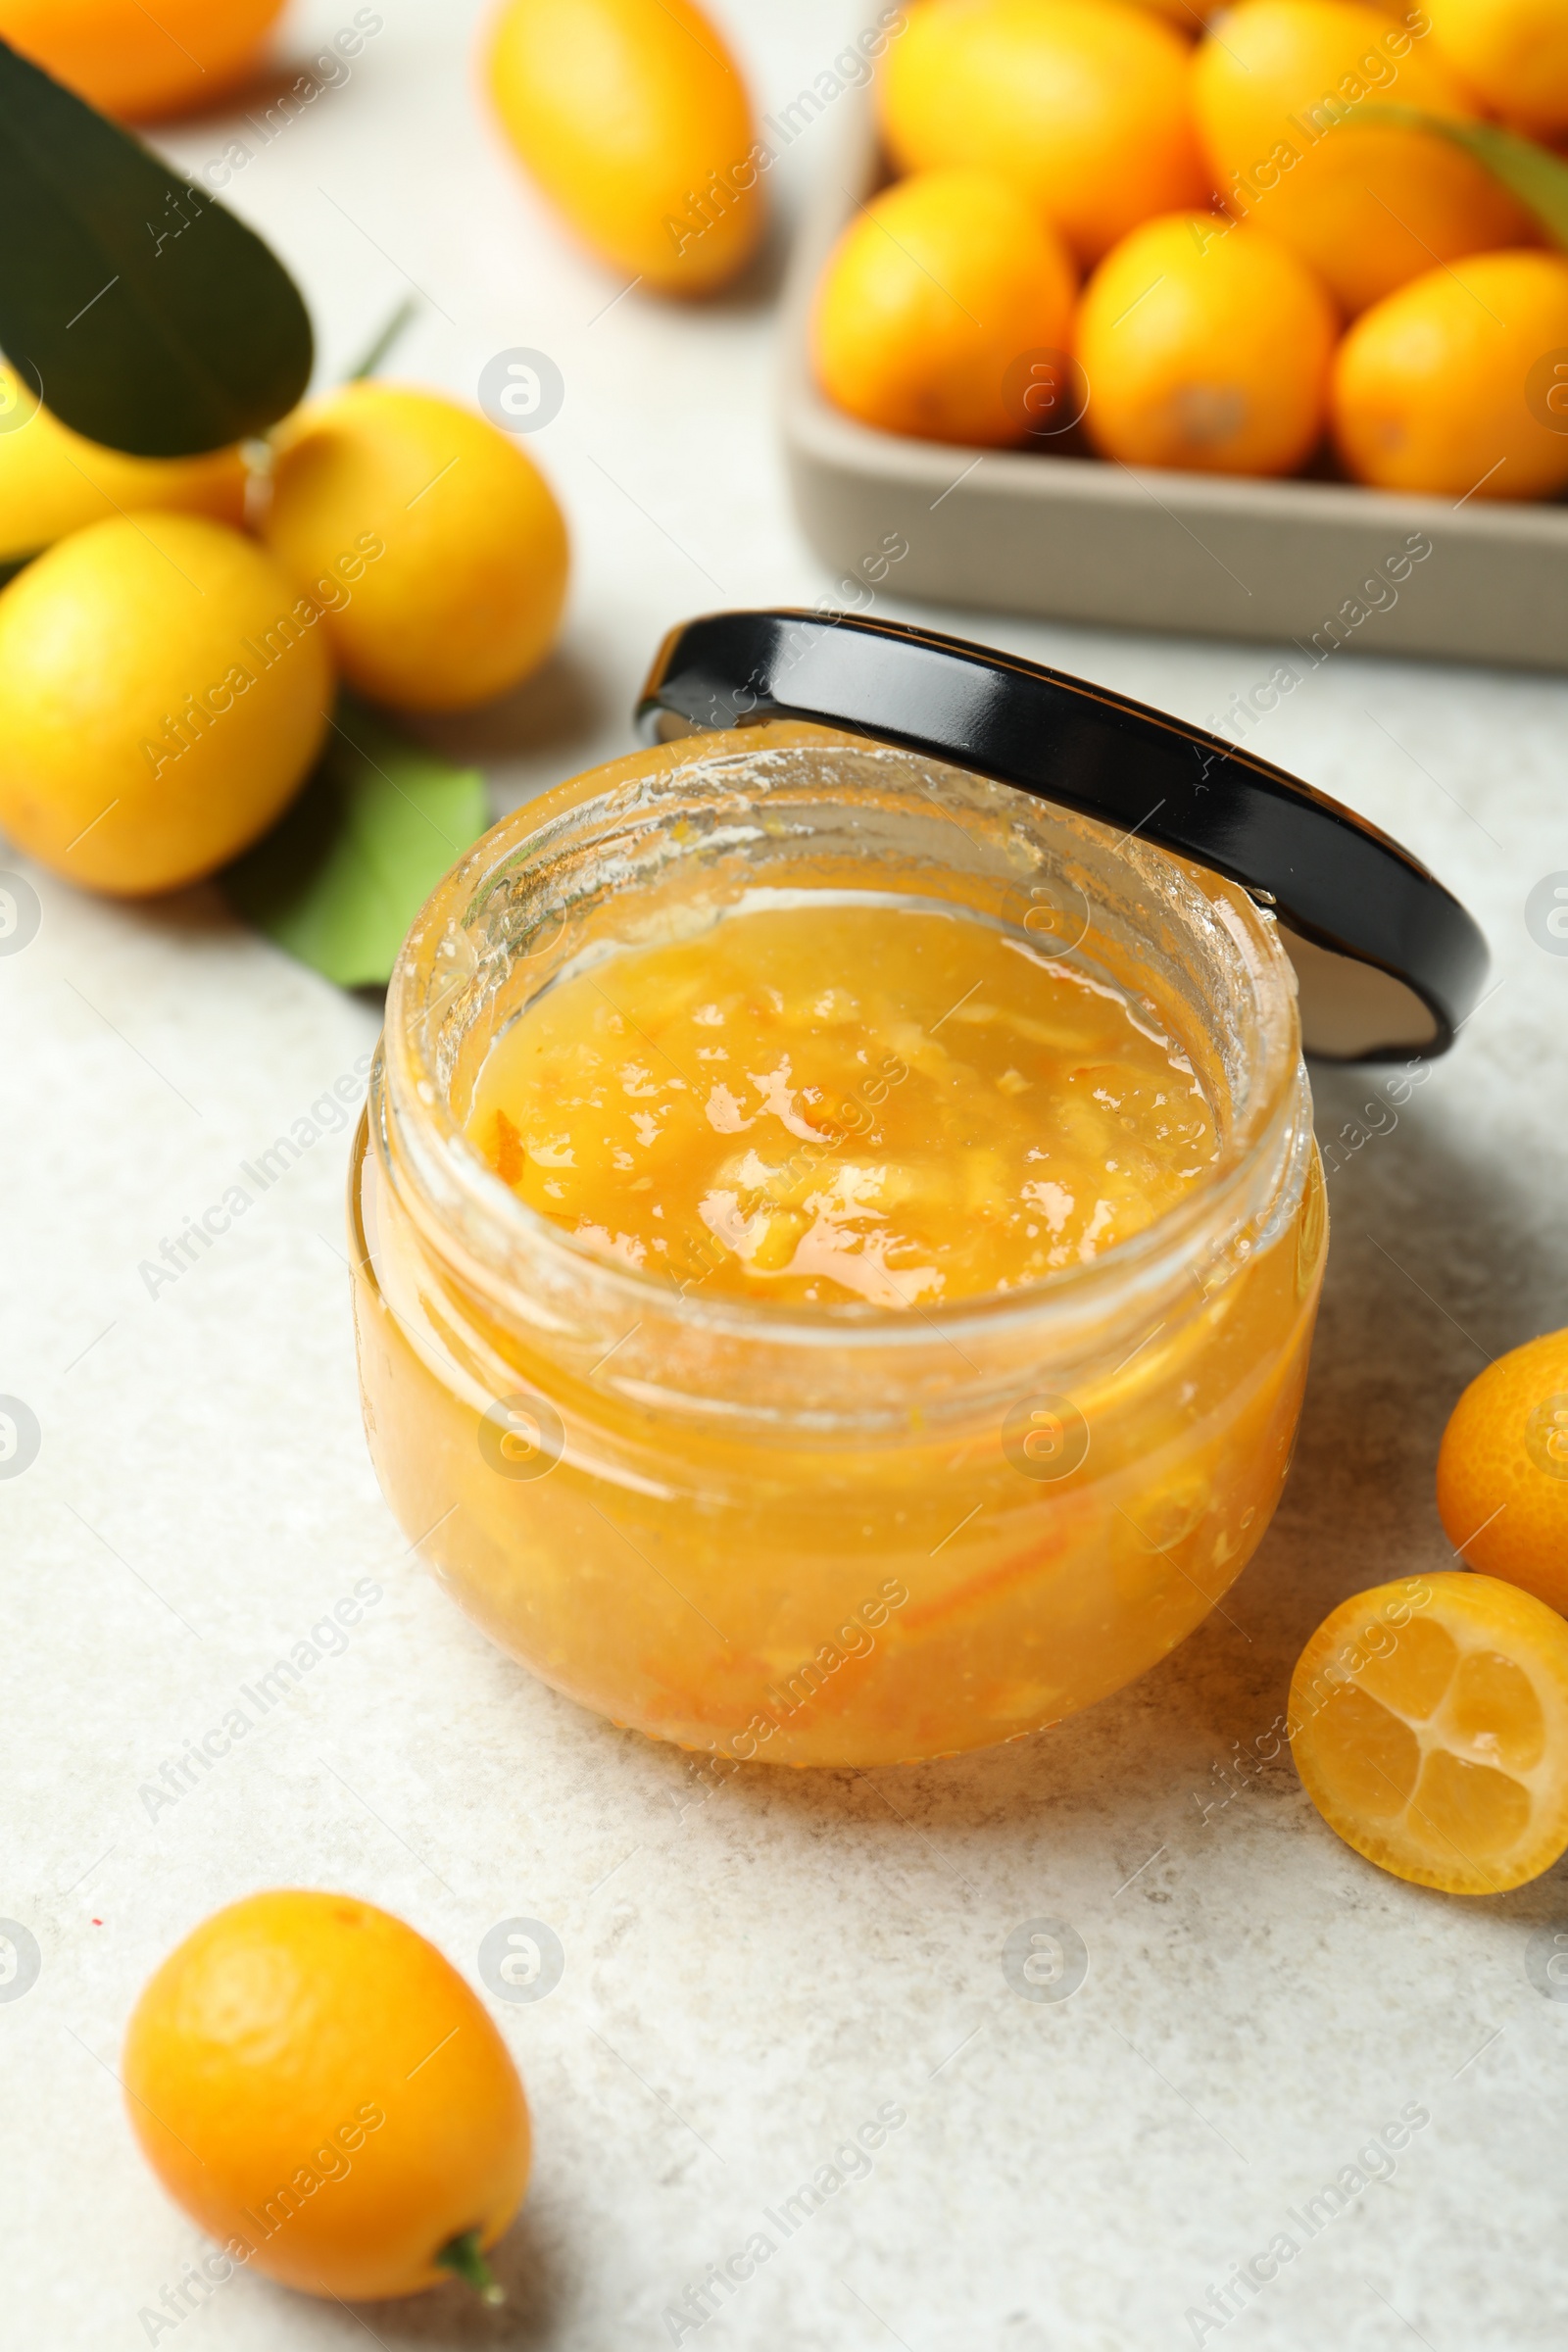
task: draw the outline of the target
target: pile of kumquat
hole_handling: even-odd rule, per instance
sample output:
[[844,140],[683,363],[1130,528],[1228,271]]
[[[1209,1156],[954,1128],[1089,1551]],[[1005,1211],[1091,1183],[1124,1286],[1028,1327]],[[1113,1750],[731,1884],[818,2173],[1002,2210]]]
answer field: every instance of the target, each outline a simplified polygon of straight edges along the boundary
[[1515,193],[1520,173],[1559,192],[1544,210],[1561,223],[1568,178],[1548,145],[1568,135],[1568,13],[1558,0],[1434,0],[1400,14],[1372,0],[1246,0],[1203,21],[1199,0],[912,0],[877,74],[879,123],[893,181],[858,212],[828,261],[814,308],[813,354],[821,388],[847,414],[884,431],[980,447],[1065,446],[1132,466],[1276,477],[1307,469],[1389,490],[1513,501],[1551,498],[1568,486],[1568,256],[1551,244],[1542,212]]

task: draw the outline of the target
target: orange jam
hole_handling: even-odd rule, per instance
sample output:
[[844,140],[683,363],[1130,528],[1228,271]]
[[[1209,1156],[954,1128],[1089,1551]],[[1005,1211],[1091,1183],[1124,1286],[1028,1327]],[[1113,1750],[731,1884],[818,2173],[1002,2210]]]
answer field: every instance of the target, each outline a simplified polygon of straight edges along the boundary
[[466,1127],[508,1186],[588,1248],[686,1289],[788,1303],[863,1302],[900,1311],[1013,1288],[1092,1259],[1141,1230],[1200,1178],[1216,1154],[1213,1117],[1186,1055],[1120,989],[1000,929],[945,910],[817,893],[793,906],[743,908],[688,940],[627,951],[564,978],[526,1008],[489,1051]]
[[357,1336],[367,1427],[379,1481],[408,1539],[477,1624],[554,1689],[624,1726],[738,1762],[867,1767],[982,1746],[1035,1731],[1127,1684],[1200,1625],[1249,1560],[1278,1500],[1295,1438],[1327,1237],[1291,971],[1270,917],[1218,876],[986,779],[823,730],[774,723],[661,746],[562,785],[479,842],[434,894],[400,958],[352,1180]]

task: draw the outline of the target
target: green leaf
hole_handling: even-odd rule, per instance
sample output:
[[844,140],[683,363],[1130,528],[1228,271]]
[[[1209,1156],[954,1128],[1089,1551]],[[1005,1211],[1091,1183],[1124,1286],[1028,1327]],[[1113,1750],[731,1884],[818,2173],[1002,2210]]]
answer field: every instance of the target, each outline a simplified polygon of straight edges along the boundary
[[345,697],[339,705],[327,750],[304,790],[274,829],[226,870],[220,880],[235,909],[295,956],[343,987],[386,983],[407,931],[432,888],[490,822],[483,777],[477,770],[456,768]]
[[1568,162],[1528,138],[1487,122],[1445,118],[1403,105],[1361,106],[1354,118],[1356,124],[1381,122],[1438,134],[1466,150],[1535,216],[1554,243],[1568,250]]
[[310,379],[314,348],[308,313],[291,278],[264,242],[221,206],[161,162],[144,146],[0,40],[0,347],[59,418],[95,441],[138,456],[166,458],[206,452],[264,432],[296,404]]

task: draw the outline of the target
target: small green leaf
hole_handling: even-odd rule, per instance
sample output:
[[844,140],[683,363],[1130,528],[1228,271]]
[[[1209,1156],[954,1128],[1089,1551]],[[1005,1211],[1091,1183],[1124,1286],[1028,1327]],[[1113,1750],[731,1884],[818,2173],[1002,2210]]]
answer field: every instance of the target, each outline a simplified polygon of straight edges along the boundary
[[264,432],[297,403],[312,373],[313,346],[309,317],[293,281],[264,242],[220,204],[160,162],[147,148],[0,40],[0,347],[59,418],[90,439],[138,456],[164,458],[203,453]]
[[1524,136],[1484,121],[1444,118],[1401,104],[1359,108],[1354,118],[1356,124],[1380,122],[1440,135],[1466,150],[1535,216],[1554,243],[1568,250],[1568,162]]
[[386,983],[406,933],[432,888],[490,822],[483,777],[474,769],[457,769],[345,697],[339,705],[327,749],[312,777],[277,826],[220,877],[235,909],[295,956],[343,987]]

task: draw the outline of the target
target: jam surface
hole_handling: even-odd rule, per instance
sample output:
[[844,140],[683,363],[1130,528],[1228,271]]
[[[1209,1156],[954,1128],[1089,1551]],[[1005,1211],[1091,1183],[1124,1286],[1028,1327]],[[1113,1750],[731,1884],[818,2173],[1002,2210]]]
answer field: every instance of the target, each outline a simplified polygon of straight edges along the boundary
[[476,1086],[466,1130],[502,1180],[589,1250],[687,1292],[796,1303],[924,1310],[941,1301],[1013,1290],[1092,1259],[1140,1231],[1200,1180],[1217,1153],[1214,1118],[1189,1062],[1151,1010],[1096,972],[977,918],[921,903],[822,892],[746,904],[690,938],[626,949],[566,974],[518,1015],[491,1048]]

